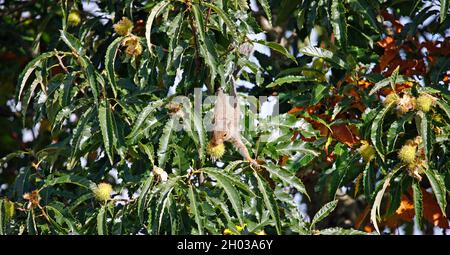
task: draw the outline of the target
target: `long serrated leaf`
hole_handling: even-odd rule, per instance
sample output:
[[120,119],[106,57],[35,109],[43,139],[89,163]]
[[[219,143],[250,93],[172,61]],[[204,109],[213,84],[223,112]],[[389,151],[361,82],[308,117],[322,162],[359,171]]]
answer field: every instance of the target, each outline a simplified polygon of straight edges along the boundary
[[100,235],[108,235],[108,231],[106,221],[106,210],[105,206],[102,206],[99,210],[99,211],[96,218],[97,220],[97,234]]
[[38,233],[37,227],[36,225],[34,209],[28,210],[26,223],[28,235],[37,235]]
[[349,68],[348,64],[334,53],[330,51],[325,49],[312,46],[307,46],[299,50],[302,54],[309,56],[321,58],[329,62],[337,67],[344,69],[348,69]]
[[230,182],[228,178],[223,177],[223,175],[216,174],[213,172],[208,172],[208,175],[214,178],[217,182],[220,187],[222,187],[226,194],[238,218],[241,225],[243,225],[244,221],[243,220],[244,216],[243,215],[242,202],[238,192],[231,182]]
[[447,192],[445,184],[444,179],[438,172],[432,169],[426,169],[425,173],[430,183],[442,213],[446,218],[446,205],[447,207],[446,192]]
[[272,25],[272,16],[270,6],[268,0],[258,0],[258,1],[262,7],[268,19],[270,24]]
[[425,154],[425,160],[426,158],[428,164],[430,164],[432,149],[433,139],[430,124],[426,113],[419,111],[416,116],[419,118],[420,126],[420,132],[419,132],[422,138],[422,141]]
[[273,191],[272,190],[265,180],[262,179],[257,172],[253,172],[258,184],[258,188],[263,197],[263,200],[266,207],[269,210],[270,214],[274,221],[276,230],[279,235],[281,234],[281,222],[279,212],[278,205],[274,197]]
[[72,34],[65,32],[67,31],[60,30],[60,36],[61,38],[67,46],[69,46],[70,49],[78,54],[78,55],[83,56],[85,53],[84,47],[83,46],[79,40],[74,36]]
[[391,77],[386,78],[376,83],[375,83],[374,87],[370,90],[369,95],[372,95],[382,88],[388,86],[388,85],[395,86],[395,84],[402,83],[410,80],[409,78],[401,75],[397,75],[395,79],[395,83],[393,85],[393,78]]
[[229,171],[225,170],[221,170],[217,168],[210,167],[206,167],[201,169],[203,171],[214,178],[214,179],[221,178],[226,179],[230,182],[235,186],[253,197],[256,197],[256,194],[244,183],[236,176],[233,176]]
[[80,63],[83,69],[83,71],[90,86],[94,97],[95,103],[98,104],[98,99],[99,93],[97,85],[96,77],[96,73],[94,67],[92,63],[85,55],[84,49],[80,42],[77,38],[63,30],[60,30],[61,38],[69,47],[74,52]]
[[164,187],[162,191],[160,193],[160,197],[158,201],[157,202],[157,207],[155,211],[155,216],[157,220],[153,223],[153,229],[156,233],[160,233],[161,226],[162,226],[164,214],[169,204],[170,195],[178,181],[179,181],[181,177],[179,176],[170,180],[164,183]]
[[153,115],[157,109],[158,108],[162,106],[164,102],[163,100],[157,100],[159,101],[154,101],[150,103],[140,112],[138,116],[133,125],[132,131],[130,133],[127,137],[128,141],[129,140],[135,137],[143,128],[143,126],[148,117]]
[[88,138],[92,135],[90,123],[94,115],[94,112],[92,107],[86,110],[83,114],[78,121],[77,125],[73,131],[72,134],[70,142],[71,148],[71,160],[69,164],[68,165],[68,169],[71,169],[74,165],[78,158],[76,157],[78,152],[81,150],[82,144],[86,142]]
[[45,184],[41,187],[44,188],[60,184],[68,184],[66,183],[74,184],[81,187],[88,189],[90,189],[90,188],[94,183],[86,178],[78,175],[71,174],[67,174],[56,178],[48,179],[46,179]]
[[193,188],[191,184],[189,187],[188,193],[190,202],[190,206],[191,210],[194,215],[195,221],[197,225],[199,235],[203,235],[204,234],[202,218],[200,214],[200,211],[198,207],[197,196],[196,192],[195,194]]
[[237,38],[238,36],[236,27],[232,20],[231,20],[225,12],[225,11],[220,8],[219,7],[207,2],[204,2],[201,4],[209,8],[210,8],[219,15],[227,26],[228,28],[228,30],[231,34],[233,38]]
[[144,210],[146,207],[147,201],[147,197],[150,190],[151,186],[153,183],[153,175],[149,177],[148,177],[142,186],[137,202],[137,206],[138,216],[140,220],[141,224],[143,222]]
[[317,81],[317,79],[313,78],[303,77],[305,76],[287,76],[279,78],[278,78],[265,87],[270,88],[288,83],[297,83],[304,82]]
[[411,111],[402,116],[400,120],[396,120],[393,122],[388,130],[386,138],[387,142],[386,151],[386,153],[389,153],[393,151],[395,147],[396,143],[398,137],[404,133],[405,131],[404,127],[405,123],[411,120],[415,113]]
[[307,193],[304,185],[300,179],[295,176],[296,175],[270,162],[267,163],[267,164],[263,166],[270,173],[274,176],[275,176],[284,182],[294,187],[298,192],[302,193],[308,197],[308,199],[310,199],[309,195]]
[[98,117],[100,125],[100,129],[102,134],[103,142],[105,150],[111,164],[112,166],[114,163],[114,141],[115,133],[114,122],[109,103],[105,100],[103,100],[99,106],[98,111]]
[[329,215],[336,207],[338,203],[338,200],[334,200],[330,202],[329,202],[323,206],[322,207],[314,216],[312,222],[311,220],[311,224],[310,228],[312,231],[315,227],[315,225],[321,221]]
[[118,50],[120,44],[123,39],[123,37],[118,37],[108,46],[105,57],[105,68],[107,72],[108,79],[113,92],[115,99],[117,96],[117,84],[115,76],[115,70],[114,65],[115,67],[115,61]]
[[385,117],[390,110],[394,107],[395,103],[396,102],[391,102],[390,104],[382,108],[378,113],[372,123],[371,127],[371,131],[370,135],[372,143],[373,143],[376,150],[382,160],[384,161],[385,157],[385,147],[384,147],[382,142],[383,132],[383,122]]
[[415,219],[418,226],[421,230],[423,227],[423,197],[420,185],[417,181],[413,181],[412,187],[413,189],[413,196],[415,215]]
[[382,188],[380,189],[375,197],[374,202],[371,209],[370,215],[370,219],[375,228],[377,232],[377,233],[381,234],[380,233],[378,225],[377,220],[380,216],[380,212],[381,204],[382,199],[387,187],[389,186],[391,178],[402,168],[403,168],[403,165],[398,165],[400,166],[395,167],[384,179],[382,182]]
[[156,16],[160,15],[158,14],[170,3],[167,1],[162,1],[154,6],[147,20],[146,25],[145,35],[147,43],[147,46],[150,53],[153,54],[152,49],[151,37],[151,33],[153,22]]
[[311,155],[316,157],[320,155],[320,153],[312,149],[308,148],[307,147],[307,143],[303,142],[293,142],[276,150],[282,155],[287,155],[291,152],[299,152]]
[[320,234],[323,235],[368,235],[368,233],[361,231],[353,229],[346,229],[338,227],[334,228],[329,228],[321,230],[320,229]]
[[54,52],[48,52],[42,54],[35,58],[27,64],[27,65],[23,70],[19,76],[17,86],[19,87],[19,91],[17,95],[17,101],[19,101],[25,87],[26,83],[30,76],[33,72],[41,63],[47,59],[56,55],[58,53]]
[[4,200],[2,199],[0,199],[0,235],[5,235],[6,233],[6,215],[5,211]]
[[162,168],[164,168],[166,162],[169,154],[168,147],[170,139],[174,126],[174,118],[170,118],[167,122],[163,130],[163,133],[159,140],[159,145],[157,153],[158,157],[158,166]]
[[270,42],[262,40],[259,40],[255,42],[266,46],[277,52],[286,57],[290,59],[297,64],[297,60],[296,59],[293,55],[289,53],[287,49],[281,45],[275,42]]
[[341,0],[334,0],[332,1],[331,10],[332,18],[331,23],[333,28],[333,32],[341,47],[345,50],[347,46],[347,26],[344,6]]
[[448,119],[450,119],[450,108],[449,104],[442,99],[438,99],[436,102],[436,103],[446,114]]
[[446,0],[441,0],[440,3],[441,6],[440,11],[440,23],[444,23],[445,20],[448,13],[450,1]]
[[350,0],[349,2],[351,7],[358,13],[362,15],[364,19],[368,21],[372,28],[376,29],[378,33],[381,30],[381,26],[378,21],[377,18],[377,13],[380,11],[374,9],[366,0]]

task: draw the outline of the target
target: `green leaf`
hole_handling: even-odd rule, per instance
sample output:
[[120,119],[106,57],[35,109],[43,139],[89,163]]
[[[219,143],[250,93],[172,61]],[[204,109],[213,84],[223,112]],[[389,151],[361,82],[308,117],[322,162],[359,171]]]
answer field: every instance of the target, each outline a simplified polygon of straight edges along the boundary
[[108,235],[108,232],[106,220],[106,205],[105,205],[101,207],[97,215],[97,234],[100,235]]
[[138,198],[137,203],[137,208],[138,216],[140,220],[141,224],[143,221],[144,213],[144,209],[146,209],[147,203],[147,197],[153,183],[153,175],[151,175],[151,176],[147,178],[142,186],[141,191]]
[[17,101],[19,101],[25,87],[26,83],[30,76],[37,67],[44,61],[56,55],[58,53],[56,52],[48,52],[42,54],[30,61],[27,65],[23,70],[19,76],[17,85],[19,88],[19,92],[17,97]]
[[266,46],[277,52],[286,57],[290,59],[297,64],[298,64],[295,57],[291,54],[290,54],[286,48],[279,44],[275,42],[271,42],[260,40],[259,40],[255,42]]
[[365,196],[368,201],[372,202],[372,197],[373,199],[372,193],[373,193],[375,189],[376,179],[376,172],[375,170],[370,163],[367,163],[363,173],[363,187]]
[[229,31],[231,34],[233,38],[238,38],[238,35],[236,31],[236,27],[234,24],[224,11],[220,8],[214,5],[207,2],[204,2],[201,4],[209,8],[210,8],[219,15],[227,26]]
[[395,120],[391,125],[387,133],[387,140],[386,153],[388,153],[392,152],[395,148],[396,143],[399,136],[403,135],[405,131],[404,127],[405,123],[411,120],[415,113],[412,110],[404,115],[399,120]]
[[26,224],[27,228],[28,235],[37,235],[38,233],[36,225],[34,210],[32,209],[28,211],[27,216]]
[[6,233],[6,215],[5,211],[4,200],[2,199],[0,199],[0,235],[5,235]]
[[247,11],[249,8],[249,4],[248,6],[247,0],[234,0],[235,2],[235,7],[237,4],[242,11]]
[[112,166],[114,163],[114,138],[116,135],[114,134],[115,130],[115,125],[114,121],[108,101],[106,99],[101,101],[98,111],[98,116],[105,150],[111,164]]
[[267,17],[270,24],[271,26],[272,24],[272,16],[270,7],[269,2],[268,0],[258,0],[258,1],[262,7]]
[[281,223],[278,206],[276,201],[272,190],[265,180],[262,179],[257,172],[254,172],[254,175],[257,180],[258,186],[258,188],[261,193],[262,194],[264,203],[266,207],[269,211],[271,216],[275,223],[275,227],[278,235],[282,234],[281,231]]
[[387,187],[388,187],[391,179],[398,171],[404,167],[404,165],[398,165],[387,175],[381,183],[382,187],[378,192],[376,196],[375,197],[371,210],[370,215],[370,219],[376,230],[378,234],[379,233],[380,233],[377,221],[377,217],[379,220],[380,216],[380,211],[382,199]]
[[282,85],[288,83],[297,83],[304,82],[317,81],[317,79],[313,78],[309,78],[302,76],[287,76],[279,78],[278,78],[274,81],[270,83],[270,84],[265,87],[270,88],[272,88],[273,87]]
[[329,228],[321,230],[320,229],[320,234],[323,235],[367,235],[368,233],[361,231],[353,229],[345,229],[338,227],[334,227],[336,228]]
[[422,141],[425,153],[425,160],[426,158],[428,164],[430,163],[432,151],[433,137],[431,130],[430,124],[426,113],[419,111],[417,114],[418,120],[420,124],[420,136],[422,137]]
[[381,109],[376,116],[372,123],[370,136],[375,148],[381,159],[384,161],[385,157],[384,152],[385,154],[385,147],[384,147],[382,142],[383,132],[383,122],[385,117],[390,110],[394,107],[395,103],[396,102],[391,102],[390,104],[382,108]]
[[85,55],[85,53],[80,41],[77,38],[63,30],[60,30],[62,40],[67,44],[76,55],[75,55],[78,59],[82,67],[89,84],[93,93],[96,104],[98,104],[98,98],[99,94],[97,86],[96,73],[94,67],[92,63]]
[[45,184],[41,188],[46,188],[52,186],[62,184],[68,184],[66,183],[74,184],[81,187],[88,189],[94,184],[93,182],[81,176],[72,174],[72,175],[67,174],[56,178],[48,178],[45,180]]
[[162,190],[159,194],[160,196],[157,202],[157,206],[155,211],[154,209],[155,220],[152,225],[153,232],[159,234],[160,232],[161,227],[163,223],[163,219],[165,212],[168,207],[170,203],[169,202],[171,193],[181,178],[181,176],[177,176],[177,177],[169,179],[169,180],[161,185]]
[[311,222],[310,230],[312,230],[316,227],[314,226],[321,221],[329,215],[336,207],[338,203],[338,200],[334,200],[334,201],[329,202],[322,207],[314,216],[312,221]]
[[194,215],[195,221],[197,225],[199,235],[203,235],[204,234],[203,227],[204,229],[203,224],[198,205],[197,198],[197,193],[194,194],[194,190],[192,185],[189,185],[188,195],[189,195],[190,202],[190,206],[191,210]]
[[417,224],[420,229],[423,229],[423,197],[422,192],[420,188],[420,184],[416,181],[414,180],[412,185],[413,191],[413,197],[415,213],[415,219]]
[[83,46],[79,40],[71,34],[66,32],[67,31],[60,30],[60,37],[69,48],[77,54],[81,56],[83,56],[85,55],[85,51]]
[[194,109],[192,113],[191,117],[193,121],[193,126],[197,134],[197,135],[199,142],[199,147],[198,149],[201,161],[204,162],[206,155],[206,143],[207,139],[205,131],[201,117],[201,113],[199,113]]
[[163,130],[163,133],[159,141],[159,146],[157,151],[158,159],[158,166],[162,168],[164,168],[166,162],[169,154],[168,147],[170,137],[174,127],[174,118],[170,118],[167,122]]
[[244,217],[243,215],[242,202],[238,192],[230,180],[222,175],[216,173],[212,171],[208,171],[207,174],[216,180],[218,185],[223,188],[238,218],[241,225],[243,225],[244,221],[243,219]]
[[379,11],[374,9],[366,0],[350,0],[350,5],[354,11],[361,14],[364,20],[367,20],[371,26],[373,28],[378,32],[382,29],[377,19],[377,13],[379,13]]
[[281,148],[277,148],[277,150],[280,154],[281,155],[287,155],[291,153],[292,152],[299,152],[311,155],[315,157],[319,156],[321,154],[320,153],[312,149],[307,148],[308,143],[295,141],[297,142],[292,142],[287,145],[282,146]]
[[148,49],[151,54],[153,54],[152,49],[151,37],[151,33],[153,22],[156,16],[160,15],[158,14],[170,3],[167,1],[162,1],[155,5],[151,11],[146,23],[145,38],[146,36],[147,45]]
[[111,87],[115,98],[117,98],[117,84],[115,76],[115,70],[114,65],[115,67],[115,61],[118,49],[122,40],[123,40],[123,37],[118,37],[108,46],[105,57],[105,68],[107,72],[107,76]]
[[440,3],[440,23],[444,23],[445,20],[449,9],[449,5],[450,1],[446,0],[441,0]]
[[90,121],[94,116],[94,112],[92,107],[86,110],[83,114],[78,121],[77,125],[73,131],[70,141],[71,149],[71,159],[67,167],[68,169],[72,169],[75,165],[76,161],[78,161],[77,152],[81,150],[83,146],[86,142],[92,135],[92,130],[91,132],[92,127]]
[[[206,167],[201,169],[203,171],[214,178],[214,179],[221,178],[226,179],[230,182],[236,187],[240,189],[246,193],[256,198],[256,194],[244,183],[237,177],[239,176],[234,176],[230,173],[231,169],[228,167],[233,167],[235,165],[231,164],[231,166],[227,166],[224,170],[221,170],[217,168],[210,167]],[[245,161],[239,161],[241,162],[239,163],[243,162]]]
[[399,75],[395,77],[395,82],[393,82],[393,80],[392,76],[384,79],[376,83],[369,93],[369,95],[372,95],[382,88],[383,88],[389,85],[394,86],[399,83],[403,83],[407,81],[410,81],[410,78],[401,75]]
[[438,99],[436,102],[439,107],[446,113],[448,119],[450,119],[450,108],[449,104],[442,99]]
[[142,132],[143,128],[144,125],[147,119],[154,114],[157,109],[158,108],[162,106],[164,102],[163,100],[157,100],[159,101],[154,101],[149,103],[139,114],[137,118],[134,123],[132,130],[128,136],[127,135],[127,140],[133,140],[137,135],[138,137],[138,133]]
[[425,173],[430,183],[434,193],[443,215],[446,217],[446,208],[447,204],[446,195],[446,188],[445,184],[444,179],[438,172],[432,169],[426,169]]
[[265,165],[262,166],[270,173],[274,176],[275,176],[284,182],[294,187],[298,192],[302,193],[308,197],[308,199],[310,199],[309,195],[307,193],[304,185],[300,179],[295,176],[296,175],[270,162],[269,162]]
[[343,50],[346,50],[347,46],[347,28],[345,8],[341,0],[334,0],[332,1],[331,10],[332,18],[331,23],[333,28],[333,32],[341,46]]
[[347,69],[349,68],[348,64],[334,53],[330,51],[325,49],[312,46],[307,46],[299,50],[302,54],[304,54],[308,56],[322,58],[335,66],[343,69]]

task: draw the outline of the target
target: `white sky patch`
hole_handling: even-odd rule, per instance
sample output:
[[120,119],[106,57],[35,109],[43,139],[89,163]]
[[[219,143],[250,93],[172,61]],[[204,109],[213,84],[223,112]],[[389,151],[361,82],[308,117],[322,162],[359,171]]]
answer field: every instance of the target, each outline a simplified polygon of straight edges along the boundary
[[84,10],[91,13],[97,17],[101,17],[100,21],[104,26],[108,21],[108,19],[112,19],[114,16],[114,14],[110,14],[106,13],[100,11],[100,9],[97,4],[93,1],[82,1],[82,6],[83,10]]
[[11,99],[7,101],[6,104],[10,109],[12,113],[20,112],[22,107],[21,107],[22,105],[20,101],[16,104],[15,100],[13,99]]
[[[254,47],[253,50],[265,55],[269,57],[271,56],[271,53],[270,48],[264,45],[258,43],[254,43]],[[263,32],[256,34],[249,33],[247,36],[250,40],[255,41],[262,40],[266,40],[267,37],[265,33]]]
[[175,80],[173,85],[169,87],[168,93],[167,95],[168,97],[173,95],[176,94],[176,89],[179,84],[181,81],[183,77],[184,70],[180,68],[177,68]]
[[[115,196],[114,198],[122,199],[125,200],[129,200],[128,189],[124,188],[120,194],[120,195]],[[117,200],[116,205],[122,204],[120,205],[125,205],[125,202],[123,201],[118,201]]]
[[121,184],[123,180],[123,179],[118,177],[118,170],[116,168],[112,168],[108,173],[110,176],[114,178],[116,184]]
[[33,131],[30,129],[22,129],[22,141],[25,143],[33,141],[34,139]]
[[80,159],[80,163],[82,168],[85,168],[87,164],[87,162],[86,158],[82,157]]
[[77,115],[73,113],[71,114],[69,119],[71,123],[73,123],[77,121]]
[[412,19],[410,17],[406,16],[401,16],[399,20],[399,21],[403,26],[407,24],[412,22]]
[[319,35],[316,30],[315,28],[311,30],[310,36],[309,38],[311,47],[312,46],[317,46],[318,44]]
[[243,86],[244,87],[248,89],[252,89],[255,85],[255,84],[245,80],[237,80],[236,83],[237,87]]
[[264,119],[273,114],[274,108],[277,103],[278,102],[277,97],[271,96],[269,96],[265,102],[261,105],[260,113],[259,115],[261,119]]
[[250,7],[252,11],[257,12],[259,11],[259,8],[257,4],[256,0],[250,0]]

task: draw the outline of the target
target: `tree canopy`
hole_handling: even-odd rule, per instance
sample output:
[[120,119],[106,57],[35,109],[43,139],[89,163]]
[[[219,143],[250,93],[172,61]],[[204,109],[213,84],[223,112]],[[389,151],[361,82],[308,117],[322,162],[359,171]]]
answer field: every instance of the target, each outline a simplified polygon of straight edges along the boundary
[[[449,228],[450,154],[450,93],[450,34],[449,1],[321,0],[262,0],[54,1],[0,1],[0,234],[303,234],[442,234]],[[211,144],[215,97],[219,88],[231,94],[235,85],[239,96],[242,142],[259,166],[252,165],[231,142],[215,147]]]

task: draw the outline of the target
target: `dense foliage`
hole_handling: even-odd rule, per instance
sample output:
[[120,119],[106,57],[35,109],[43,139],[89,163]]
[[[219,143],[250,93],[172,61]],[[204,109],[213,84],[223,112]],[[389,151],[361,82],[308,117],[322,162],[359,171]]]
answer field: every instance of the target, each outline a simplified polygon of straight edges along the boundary
[[[450,188],[449,124],[450,24],[448,1],[302,0],[261,0],[71,1],[42,1],[23,2],[5,1],[0,4],[1,114],[0,169],[0,234],[336,234],[399,233],[414,233],[414,227],[426,233],[432,233],[436,227],[448,229],[448,195]],[[242,138],[250,153],[262,165],[258,168],[246,162],[230,143],[225,143],[225,152],[212,152],[209,146],[211,116],[215,101],[205,99],[221,88],[230,91],[236,79],[242,111]],[[262,110],[275,103],[279,113],[269,116]],[[33,133],[28,141],[21,133]],[[257,100],[260,96],[269,97],[267,102]],[[221,159],[216,163],[210,153]]]

